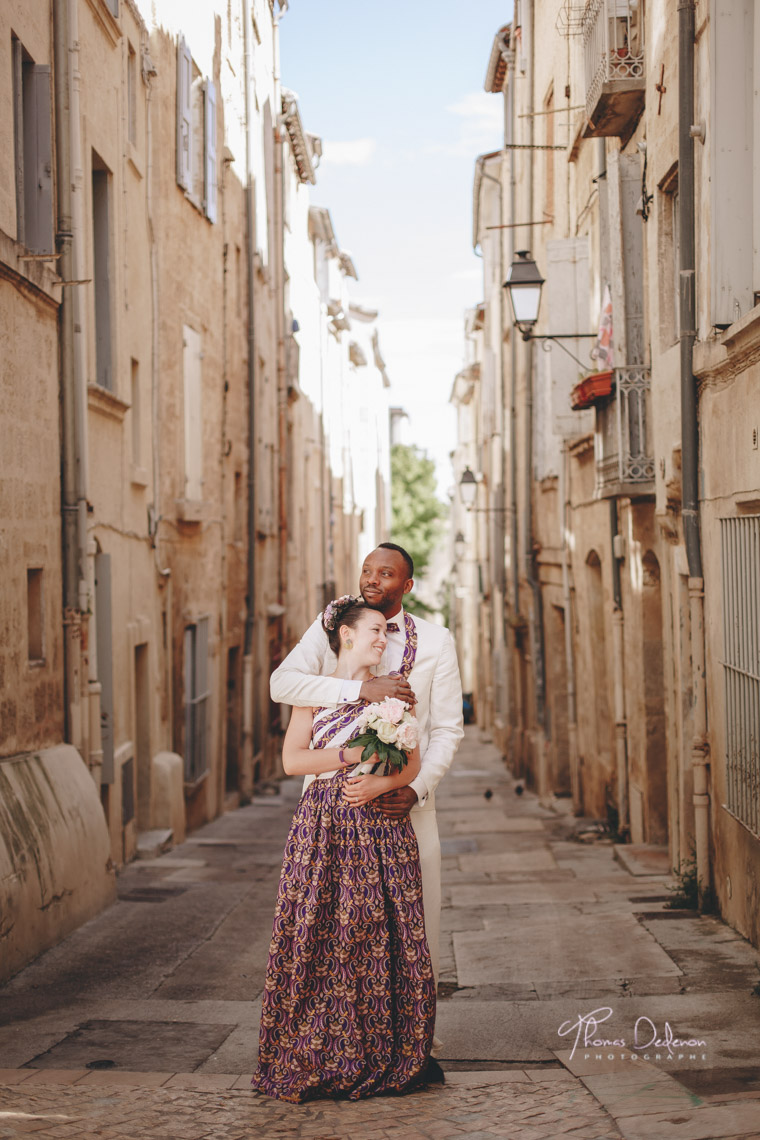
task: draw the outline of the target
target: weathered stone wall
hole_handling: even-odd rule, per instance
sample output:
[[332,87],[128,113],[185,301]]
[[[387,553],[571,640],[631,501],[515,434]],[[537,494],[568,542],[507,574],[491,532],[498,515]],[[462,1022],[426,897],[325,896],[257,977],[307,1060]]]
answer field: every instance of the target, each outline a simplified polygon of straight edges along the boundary
[[0,763],[0,982],[8,978],[28,961],[52,945],[115,899],[116,887],[106,825],[95,785],[79,754],[70,745],[62,745]]

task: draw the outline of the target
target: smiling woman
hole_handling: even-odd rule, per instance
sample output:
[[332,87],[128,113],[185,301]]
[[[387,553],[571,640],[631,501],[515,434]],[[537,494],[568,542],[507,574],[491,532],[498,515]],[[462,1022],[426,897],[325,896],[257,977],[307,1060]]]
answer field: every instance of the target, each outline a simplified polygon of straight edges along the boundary
[[[420,772],[420,747],[409,748],[407,765],[390,775],[347,776],[346,767],[360,760],[359,750],[345,747],[366,725],[364,700],[328,708],[294,707],[283,747],[283,765],[287,773],[313,775],[298,805],[285,849],[264,991],[258,1066],[252,1086],[277,1099],[300,1102],[318,1097],[341,1096],[357,1099],[380,1093],[401,1092],[424,1082],[428,1067],[435,1015],[435,986],[424,924],[419,852],[409,815],[395,818],[377,810],[371,801],[388,791],[408,785]],[[386,618],[348,594],[326,606],[321,623],[338,655],[335,677],[365,680],[386,648]],[[385,702],[398,721],[405,709],[403,702]]]

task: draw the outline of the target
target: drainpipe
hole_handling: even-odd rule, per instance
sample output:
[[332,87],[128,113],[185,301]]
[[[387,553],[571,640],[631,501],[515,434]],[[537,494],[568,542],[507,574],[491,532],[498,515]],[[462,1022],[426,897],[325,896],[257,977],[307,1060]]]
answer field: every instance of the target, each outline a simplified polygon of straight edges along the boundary
[[612,631],[616,770],[618,797],[618,832],[622,837],[629,830],[628,805],[627,724],[625,692],[624,649],[624,616],[622,602],[620,559],[618,548],[618,513],[617,500],[613,498],[609,500],[610,522],[610,536],[613,596]]
[[[498,616],[492,606],[492,624],[494,644],[499,646],[497,659],[502,675],[497,679],[494,675],[494,688],[498,696],[497,705],[499,716],[494,718],[494,724],[502,734],[506,732],[505,654],[506,578],[504,563],[504,544],[506,496],[505,474],[506,470],[506,391],[504,362],[504,307],[503,284],[505,277],[503,235],[505,230],[501,227],[498,231],[499,251],[498,324],[499,334],[499,355],[500,467],[499,476],[501,487],[500,497],[495,508],[499,521],[494,553],[494,572],[500,585],[501,612]],[[497,185],[499,200],[499,213],[500,227],[504,225],[504,189],[501,177],[497,178],[487,172],[484,159],[481,166],[482,177]],[[503,735],[498,742],[503,746],[504,740]]]
[[[68,285],[63,288],[59,320],[62,420],[62,528],[66,737],[88,762],[89,717],[83,701],[84,688],[88,681],[86,665],[89,602],[87,552],[86,441],[86,398],[81,376],[76,367],[75,291],[82,286]],[[59,272],[64,281],[79,281],[73,222],[71,73],[69,59],[71,0],[55,0],[53,10],[54,54],[54,92],[57,177],[57,218],[56,241],[59,254]]]
[[[517,493],[517,340],[516,329],[512,328],[510,334],[510,432],[509,440],[510,460],[510,495],[512,598],[513,615],[516,620],[520,612],[519,597],[519,547]],[[516,110],[514,85],[515,81],[515,53],[512,48],[507,54],[509,100],[510,104],[507,121],[509,125],[508,143],[514,143]],[[508,146],[509,176],[510,222],[514,223],[516,204],[515,149]],[[511,239],[510,260],[513,260],[515,239]]]
[[247,376],[248,398],[248,538],[247,561],[247,608],[244,639],[243,674],[243,732],[241,764],[239,776],[241,794],[247,799],[253,792],[254,655],[254,642],[256,611],[256,549],[257,539],[256,516],[256,401],[255,370],[256,352],[254,287],[255,282],[254,243],[255,208],[253,174],[253,129],[251,99],[252,64],[250,0],[243,0],[245,113],[246,195],[246,245],[248,294],[247,301]]
[[[524,543],[525,574],[533,599],[531,619],[531,653],[533,664],[537,727],[546,730],[545,681],[545,658],[542,613],[542,594],[536,570],[536,558],[533,546],[533,406],[533,341],[528,341],[525,346],[526,372],[526,419],[525,436]],[[533,150],[535,130],[534,121],[534,41],[535,13],[533,0],[524,0],[523,7],[529,19],[529,34],[527,54],[528,66],[526,80],[528,87],[529,141],[528,164],[528,215],[532,216],[534,189],[534,165]]]
[[570,549],[569,544],[570,526],[569,451],[567,441],[562,448],[559,493],[561,546],[562,552],[562,580],[563,602],[565,617],[564,632],[567,687],[569,766],[573,804],[576,815],[582,812],[582,796],[579,770],[576,685],[572,639],[572,604],[570,584]]
[[709,845],[709,803],[708,780],[709,747],[707,734],[704,627],[704,589],[700,542],[698,475],[698,428],[696,383],[693,373],[693,347],[696,335],[694,198],[695,194],[694,143],[690,130],[694,120],[694,47],[695,25],[694,0],[678,0],[679,69],[679,232],[681,264],[679,286],[682,464],[682,519],[689,574],[689,598],[692,654],[693,732],[691,749],[696,869],[701,905],[710,886]]
[[284,230],[286,141],[282,109],[279,43],[279,15],[274,13],[274,87],[276,112],[275,121],[275,262],[275,321],[277,344],[277,392],[278,460],[277,466],[278,536],[277,611],[270,614],[278,624],[277,648],[279,660],[284,650],[286,627],[285,615],[287,598],[286,575],[288,554],[289,522],[287,510],[288,399],[287,395],[288,383],[286,354],[285,303],[285,234]]

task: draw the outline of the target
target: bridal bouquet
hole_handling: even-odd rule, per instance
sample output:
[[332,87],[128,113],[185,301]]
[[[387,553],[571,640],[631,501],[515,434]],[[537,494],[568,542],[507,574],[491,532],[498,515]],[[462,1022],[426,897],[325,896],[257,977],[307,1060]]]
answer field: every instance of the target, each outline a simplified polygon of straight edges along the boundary
[[407,703],[395,698],[387,698],[383,701],[368,705],[357,720],[361,733],[346,743],[347,748],[362,747],[361,765],[354,774],[366,774],[376,768],[376,763],[369,763],[373,755],[377,755],[380,762],[384,763],[386,773],[393,768],[400,770],[406,765],[409,753],[417,746],[419,736],[417,719],[408,711]]

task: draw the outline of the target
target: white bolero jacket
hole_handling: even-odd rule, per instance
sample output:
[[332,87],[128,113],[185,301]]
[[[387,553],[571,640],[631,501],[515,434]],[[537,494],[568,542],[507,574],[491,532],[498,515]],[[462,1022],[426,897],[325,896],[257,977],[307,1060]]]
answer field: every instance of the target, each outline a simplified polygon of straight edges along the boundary
[[[416,714],[420,728],[421,771],[410,786],[419,797],[413,811],[434,809],[434,791],[451,764],[463,733],[462,691],[455,645],[448,629],[413,616],[418,638],[415,662],[408,679],[417,699]],[[277,703],[308,707],[339,705],[343,680],[328,675],[336,669],[337,660],[329,646],[320,615],[272,675],[270,681],[271,699]],[[382,662],[375,672],[383,675],[384,669]]]

